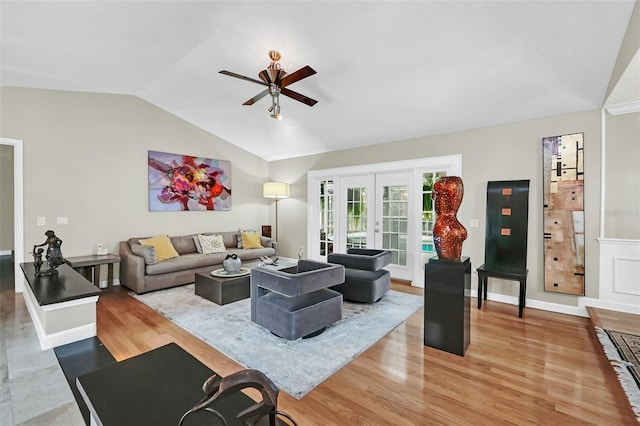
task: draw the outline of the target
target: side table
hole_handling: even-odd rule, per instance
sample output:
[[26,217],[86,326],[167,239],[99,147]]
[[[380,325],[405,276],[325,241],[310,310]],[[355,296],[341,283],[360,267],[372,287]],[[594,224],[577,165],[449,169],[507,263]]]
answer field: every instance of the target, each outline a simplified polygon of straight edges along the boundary
[[66,263],[68,264],[87,279],[94,282],[92,283],[100,289],[100,265],[106,264],[108,267],[107,286],[108,288],[113,286],[113,265],[120,262],[120,256],[113,254],[107,254],[105,255],[95,255],[81,256],[65,258]]

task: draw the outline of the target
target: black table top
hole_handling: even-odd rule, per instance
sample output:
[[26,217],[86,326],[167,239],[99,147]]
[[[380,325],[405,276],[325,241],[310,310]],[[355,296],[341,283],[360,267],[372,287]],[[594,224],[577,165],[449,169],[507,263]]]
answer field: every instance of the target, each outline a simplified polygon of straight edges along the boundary
[[[41,306],[79,299],[90,296],[99,295],[101,291],[67,264],[60,265],[57,269],[59,274],[54,275],[37,277],[35,274],[35,267],[33,263],[23,263],[20,265],[36,299]],[[45,263],[43,266],[43,270],[47,268]]]
[[[77,377],[78,387],[90,411],[97,416],[98,425],[149,425],[160,426],[165,425],[176,426],[183,414],[201,400],[205,396],[202,387],[205,380],[216,373],[203,364],[175,343],[171,343],[161,347],[102,369]],[[256,402],[243,393],[237,393],[210,406],[224,416],[229,425],[241,425],[234,416]],[[184,426],[211,424],[220,424],[214,414],[206,412],[196,412],[185,419]],[[258,424],[268,424],[268,418],[263,418]]]

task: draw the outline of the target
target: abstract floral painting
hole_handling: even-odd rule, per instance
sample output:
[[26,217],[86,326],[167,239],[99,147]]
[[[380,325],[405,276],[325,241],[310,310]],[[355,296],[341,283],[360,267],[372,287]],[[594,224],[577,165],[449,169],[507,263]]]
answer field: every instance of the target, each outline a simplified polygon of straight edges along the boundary
[[185,155],[174,154],[155,151],[148,151],[148,160],[149,211],[197,211],[212,210],[227,211],[231,210],[231,165],[229,161],[217,160]]

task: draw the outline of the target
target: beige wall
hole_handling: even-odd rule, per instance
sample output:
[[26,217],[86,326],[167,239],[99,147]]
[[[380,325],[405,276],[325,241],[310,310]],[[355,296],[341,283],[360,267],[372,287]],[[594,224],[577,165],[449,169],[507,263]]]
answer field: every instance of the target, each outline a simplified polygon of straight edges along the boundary
[[[262,197],[262,183],[267,180],[268,165],[265,161],[146,102],[130,96],[3,87],[0,92],[2,137],[24,140],[24,233],[25,251],[30,251],[33,245],[44,241],[46,229],[53,229],[63,241],[62,252],[67,257],[95,253],[100,242],[111,252],[117,252],[118,241],[135,236],[146,236],[164,233],[172,235],[260,226],[268,222],[268,201]],[[148,212],[147,150],[155,150],[231,161],[232,167],[232,210],[228,212]],[[56,217],[68,217],[68,225],[56,225]],[[46,217],[47,226],[37,226],[37,217]]]
[[[291,197],[279,203],[279,255],[295,257],[300,246],[307,252],[307,217],[306,173],[311,170],[462,153],[465,195],[460,213],[469,234],[463,252],[477,267],[483,262],[486,183],[490,180],[530,179],[530,228],[528,251],[529,281],[528,298],[575,306],[577,297],[543,292],[542,216],[542,166],[541,139],[546,136],[585,132],[586,296],[598,298],[598,236],[600,204],[600,111],[596,110],[387,143],[379,145],[268,163],[150,104],[131,96],[10,88],[0,90],[2,137],[24,140],[25,215],[25,250],[43,241],[46,229],[54,229],[64,241],[63,252],[65,257],[93,253],[98,242],[115,252],[118,241],[135,235],[142,236],[160,233],[179,234],[209,230],[225,230],[273,223],[274,204],[263,198],[261,192],[263,182],[272,179],[291,183]],[[230,160],[232,164],[233,208],[231,212],[150,213],[147,206],[147,175],[146,158],[148,149]],[[632,132],[621,118],[609,118],[610,146]],[[491,291],[516,296],[516,286],[509,282],[493,282]],[[57,216],[69,217],[69,225],[55,225]],[[37,216],[46,217],[47,226],[36,226]],[[479,219],[480,228],[470,228],[469,219]],[[637,166],[629,179],[638,179]]]
[[[484,231],[487,181],[502,180],[530,179],[530,196],[528,258],[529,275],[527,297],[535,300],[577,306],[577,297],[545,292],[543,288],[542,167],[542,137],[583,132],[585,140],[585,174],[586,270],[586,296],[597,298],[599,269],[597,239],[599,230],[600,188],[600,145],[601,139],[600,110],[583,112],[452,133],[418,138],[373,146],[274,162],[270,164],[272,178],[292,183],[291,198],[281,201],[279,207],[279,223],[284,224],[279,230],[282,254],[292,256],[300,246],[306,247],[306,172],[312,170],[453,154],[462,154],[465,193],[460,213],[469,235],[463,246],[463,255],[470,257],[474,268],[483,263],[484,249]],[[516,296],[516,286],[511,282],[492,282],[491,291]],[[480,228],[468,227],[471,218],[479,220]]]
[[609,238],[632,239],[640,239],[640,173],[637,172],[640,168],[640,112],[614,116],[607,114],[606,119],[606,141],[605,164],[606,170],[605,189],[605,206],[604,237]]
[[14,194],[13,187],[13,147],[8,145],[0,145],[0,252],[13,250],[14,246],[13,223],[13,198]]

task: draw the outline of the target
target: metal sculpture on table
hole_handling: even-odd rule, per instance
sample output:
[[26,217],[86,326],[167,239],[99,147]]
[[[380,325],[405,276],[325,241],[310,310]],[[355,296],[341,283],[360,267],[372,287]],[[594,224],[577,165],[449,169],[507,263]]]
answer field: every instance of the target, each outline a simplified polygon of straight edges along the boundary
[[247,369],[236,372],[225,377],[214,375],[205,381],[202,388],[205,394],[204,398],[182,416],[179,422],[180,426],[190,414],[203,410],[213,413],[224,425],[228,424],[225,418],[216,410],[209,406],[246,388],[253,388],[258,390],[262,396],[262,400],[250,406],[237,414],[236,419],[246,425],[254,425],[264,416],[269,416],[269,425],[276,426],[276,416],[280,415],[288,419],[293,425],[297,426],[297,422],[288,414],[277,410],[277,401],[279,389],[265,374],[257,370]]
[[[42,244],[34,245],[33,248],[34,263],[36,271],[36,276],[44,276],[53,275],[58,274],[57,267],[65,263],[61,250],[62,240],[58,238],[52,230],[48,230],[45,234],[47,238]],[[47,246],[46,257],[48,269],[41,272],[41,267],[43,263],[42,257],[43,249],[37,247],[42,247],[46,245]]]

